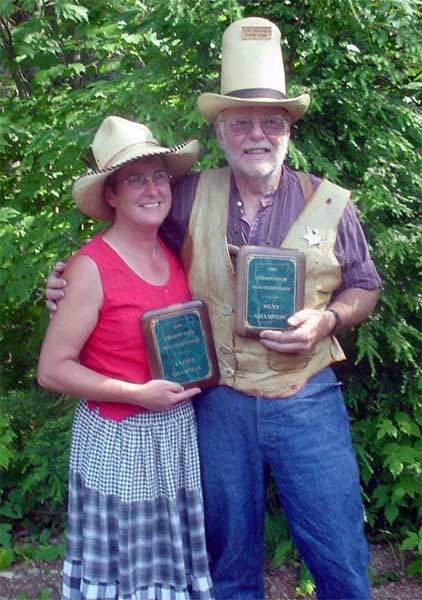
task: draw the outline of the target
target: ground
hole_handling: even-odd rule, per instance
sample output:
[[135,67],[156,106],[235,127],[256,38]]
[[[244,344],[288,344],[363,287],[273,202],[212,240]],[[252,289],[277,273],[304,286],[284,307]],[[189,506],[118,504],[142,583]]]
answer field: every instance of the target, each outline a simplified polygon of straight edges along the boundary
[[[60,600],[61,577],[60,573],[61,561],[56,561],[51,564],[31,562],[23,562],[15,564],[7,571],[0,572],[0,600],[30,599],[49,600]],[[385,545],[372,545],[371,550],[372,557],[371,564],[374,583],[372,587],[373,600],[422,600],[422,581],[405,578],[404,573],[409,557],[399,553],[392,547]],[[277,570],[266,569],[266,584],[267,600],[293,600],[299,597],[294,593],[297,585],[297,565],[285,565]],[[315,595],[301,596],[302,600],[315,600]]]

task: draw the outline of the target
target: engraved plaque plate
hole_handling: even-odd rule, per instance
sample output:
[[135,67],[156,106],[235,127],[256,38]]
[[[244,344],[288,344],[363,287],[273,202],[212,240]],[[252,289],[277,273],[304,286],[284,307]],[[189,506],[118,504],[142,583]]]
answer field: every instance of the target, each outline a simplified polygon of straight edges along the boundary
[[287,318],[304,307],[305,255],[301,252],[295,250],[252,246],[243,246],[239,251],[237,257],[236,280],[236,310],[235,331],[237,335],[244,337],[258,337],[261,330],[281,330],[289,328]]
[[160,309],[145,312],[141,320],[141,325],[146,344],[152,377],[156,379],[164,379],[182,384],[185,389],[198,386],[204,388],[217,384],[219,379],[219,371],[208,313],[206,305],[202,300],[194,300],[189,302],[173,305]]

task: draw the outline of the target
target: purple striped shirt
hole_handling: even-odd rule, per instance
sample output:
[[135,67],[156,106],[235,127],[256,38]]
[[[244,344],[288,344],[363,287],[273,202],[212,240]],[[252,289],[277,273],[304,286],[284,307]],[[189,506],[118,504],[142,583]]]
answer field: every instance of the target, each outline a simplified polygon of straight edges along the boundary
[[[253,222],[249,224],[244,214],[242,202],[233,177],[231,179],[227,233],[227,242],[237,246],[247,244],[280,247],[289,230],[305,206],[305,199],[298,178],[292,170],[285,165],[279,186],[274,194],[264,197]],[[355,287],[370,290],[378,288],[382,282],[370,257],[366,240],[360,224],[354,203],[349,201],[339,223],[334,251],[342,271],[342,284],[336,293],[348,288]],[[161,229],[162,237],[176,253],[180,252],[188,225],[200,174],[196,173],[182,178],[173,185],[173,201],[171,211]],[[315,190],[321,180],[311,175],[311,182]]]

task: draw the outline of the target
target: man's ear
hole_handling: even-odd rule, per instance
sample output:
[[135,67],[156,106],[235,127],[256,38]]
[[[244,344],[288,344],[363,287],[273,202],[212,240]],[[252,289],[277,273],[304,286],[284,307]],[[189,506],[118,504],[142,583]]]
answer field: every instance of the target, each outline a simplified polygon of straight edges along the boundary
[[116,201],[115,196],[110,186],[106,185],[103,189],[103,201],[111,207],[114,208],[116,207]]
[[214,123],[214,127],[218,144],[219,144],[220,149],[224,150],[224,142],[223,123],[220,121],[216,120]]

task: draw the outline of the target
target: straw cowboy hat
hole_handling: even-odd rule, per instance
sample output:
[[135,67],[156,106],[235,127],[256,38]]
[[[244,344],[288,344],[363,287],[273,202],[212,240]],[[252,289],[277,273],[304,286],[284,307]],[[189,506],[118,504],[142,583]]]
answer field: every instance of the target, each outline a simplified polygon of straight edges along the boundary
[[115,211],[103,201],[103,186],[107,177],[127,163],[136,159],[157,156],[161,156],[169,173],[176,177],[184,175],[192,166],[199,156],[199,144],[197,140],[191,139],[179,145],[169,148],[162,146],[156,141],[151,132],[145,125],[130,121],[117,116],[109,116],[103,120],[94,138],[92,149],[98,170],[89,172],[74,183],[72,190],[73,197],[77,205],[82,212],[90,217],[103,220],[113,220]]
[[286,96],[286,89],[284,68],[280,43],[280,31],[276,25],[266,19],[255,17],[251,17],[236,21],[229,26],[223,34],[222,43],[221,81],[220,94],[210,93],[203,93],[198,100],[198,107],[201,114],[211,122],[215,120],[219,112],[229,108],[258,105],[267,106],[281,107],[288,111],[294,122],[302,117],[307,109],[310,101],[310,96],[306,93],[296,97],[290,98]]

